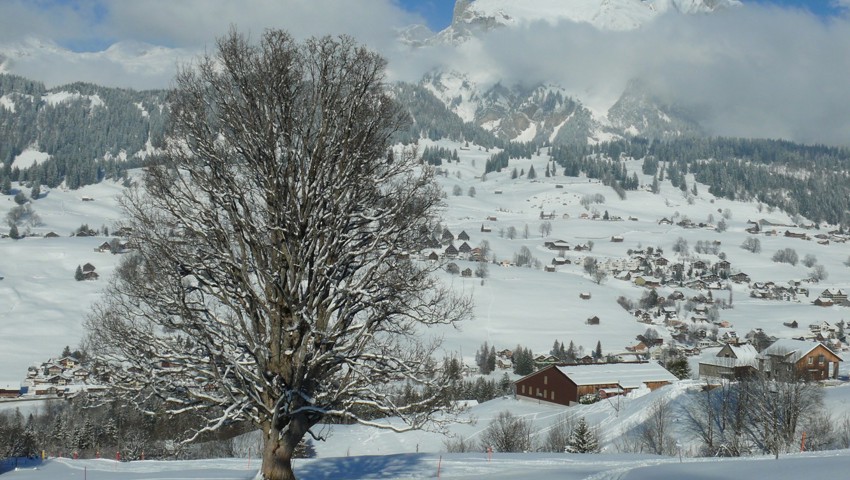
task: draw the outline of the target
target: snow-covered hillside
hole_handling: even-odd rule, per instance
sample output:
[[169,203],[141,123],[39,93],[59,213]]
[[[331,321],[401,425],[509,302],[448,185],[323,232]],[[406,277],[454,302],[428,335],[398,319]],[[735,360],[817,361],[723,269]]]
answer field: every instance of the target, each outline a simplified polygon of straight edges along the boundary
[[[546,149],[530,160],[512,160],[508,169],[481,178],[485,162],[492,152],[459,143],[422,141],[419,146],[436,145],[458,151],[460,162],[442,165],[446,175],[438,178],[447,195],[442,224],[457,236],[464,230],[470,237],[468,244],[474,248],[486,240],[496,262],[510,261],[525,246],[542,265],[549,265],[558,254],[544,246],[545,241],[563,240],[571,244],[594,243],[591,252],[566,252],[572,264],[558,266],[554,272],[489,264],[489,277],[483,280],[444,273],[445,280],[475,299],[475,319],[457,329],[436,329],[427,333],[444,338],[445,354],[460,353],[470,365],[475,352],[485,340],[500,349],[522,345],[540,353],[548,352],[555,340],[574,343],[589,352],[600,341],[605,353],[619,353],[636,342],[635,337],[651,327],[669,340],[672,334],[665,326],[643,324],[616,303],[620,295],[636,302],[647,291],[631,282],[610,277],[597,285],[580,266],[588,255],[610,264],[626,260],[628,251],[652,246],[661,248],[671,262],[685,258],[672,251],[673,244],[681,237],[691,246],[689,258],[717,262],[719,256],[692,252],[698,242],[718,242],[733,271],[747,273],[753,282],[804,280],[809,274],[809,267],[772,262],[773,252],[793,247],[801,259],[810,254],[827,269],[828,279],[809,286],[809,296],[801,295],[794,301],[752,299],[748,284],[729,282],[730,290],[713,291],[717,299],[730,300],[734,308],[719,310],[720,320],[730,323],[717,334],[733,331],[742,337],[755,328],[783,339],[807,334],[809,324],[850,319],[846,307],[817,307],[811,304],[824,288],[850,288],[850,268],[844,265],[850,251],[847,244],[760,235],[762,253],[752,253],[741,248],[750,220],[765,219],[777,224],[793,224],[784,212],[763,210],[756,204],[714,198],[705,186],[697,184],[698,193],[690,204],[679,189],[664,182],[658,195],[644,190],[631,192],[622,201],[612,189],[583,177],[543,176],[547,163]],[[53,230],[60,238],[0,239],[0,322],[0,349],[6,353],[0,372],[0,380],[22,380],[28,365],[58,355],[64,345],[76,346],[82,336],[81,324],[93,301],[108,284],[108,276],[121,256],[94,252],[94,247],[112,237],[69,237],[81,224],[112,229],[121,214],[116,201],[123,187],[112,181],[74,191],[52,190],[31,205],[43,223],[31,230],[41,236]],[[727,231],[658,224],[662,218],[688,218],[696,222],[717,223],[727,214]],[[93,282],[74,282],[74,268],[89,261],[96,266],[101,279]],[[511,169],[527,171],[534,166],[538,179],[511,179]],[[624,219],[608,221],[580,218],[595,211]],[[650,184],[651,178],[640,173],[640,161],[631,161],[627,168],[637,173],[642,184]],[[658,290],[667,296],[676,288],[691,296],[707,292],[669,286]],[[604,196],[604,203],[583,207],[583,198],[598,194]],[[3,217],[15,204],[10,196],[0,206]],[[461,270],[476,267],[474,261],[456,260]],[[546,221],[552,226],[548,235],[541,234],[540,227]],[[586,325],[587,318],[599,316],[600,325]],[[782,325],[796,320],[801,328],[793,329]],[[540,220],[540,213],[554,214],[553,220]],[[505,233],[513,227],[517,236],[511,240]],[[583,291],[591,294],[589,301],[578,298]],[[622,237],[623,242],[611,242],[613,236]],[[89,203],[80,200],[85,196],[95,199]],[[690,315],[680,308],[679,315]]]

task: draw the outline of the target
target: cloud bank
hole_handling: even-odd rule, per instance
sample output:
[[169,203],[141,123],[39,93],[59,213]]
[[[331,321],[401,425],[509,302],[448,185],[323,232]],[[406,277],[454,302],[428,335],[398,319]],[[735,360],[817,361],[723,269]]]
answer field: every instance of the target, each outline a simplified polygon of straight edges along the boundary
[[[388,57],[390,77],[414,82],[434,67],[455,68],[482,82],[558,83],[590,103],[611,106],[630,79],[641,78],[662,100],[700,112],[702,122],[712,134],[780,138],[809,143],[850,144],[850,14],[825,19],[803,11],[754,4],[709,15],[664,15],[636,30],[624,32],[600,31],[586,24],[564,23],[556,25],[541,23],[514,29],[500,29],[458,48],[441,46],[410,50],[397,42],[397,29],[422,20],[389,0],[256,0],[249,2],[202,0],[129,2],[118,0],[82,1],[76,6],[14,0],[0,4],[0,44],[13,44],[25,38],[47,38],[65,46],[121,42],[111,48],[76,54],[53,47],[40,49],[41,55],[12,56],[12,72],[39,79],[53,85],[79,80],[137,88],[166,88],[178,62],[184,62],[207,49],[232,25],[255,36],[268,27],[286,28],[299,38],[315,35],[349,33]],[[835,0],[846,6],[850,0]]]

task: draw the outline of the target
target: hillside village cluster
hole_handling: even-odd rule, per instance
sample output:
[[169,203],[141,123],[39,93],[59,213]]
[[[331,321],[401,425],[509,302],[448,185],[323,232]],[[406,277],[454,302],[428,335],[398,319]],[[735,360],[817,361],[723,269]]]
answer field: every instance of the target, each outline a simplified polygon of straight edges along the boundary
[[[534,371],[514,382],[516,396],[566,405],[590,402],[642,388],[656,389],[676,381],[677,377],[661,366],[672,359],[699,356],[699,370],[692,375],[708,380],[745,378],[760,372],[769,375],[793,373],[810,380],[837,380],[841,358],[839,352],[848,351],[844,321],[811,323],[789,339],[779,339],[757,328],[740,337],[730,322],[720,319],[719,310],[733,308],[731,283],[748,286],[750,298],[799,302],[805,297],[817,307],[849,306],[847,290],[833,287],[818,290],[818,278],[804,278],[799,280],[753,282],[747,273],[736,269],[721,253],[714,262],[689,255],[687,244],[674,248],[675,260],[659,247],[628,249],[625,257],[600,260],[587,255],[593,250],[594,242],[574,243],[562,240],[547,240],[542,247],[555,255],[549,264],[537,265],[547,272],[555,272],[563,266],[581,265],[596,283],[611,279],[632,283],[647,290],[637,305],[621,296],[619,304],[649,328],[644,335],[638,335],[636,343],[617,353],[580,355],[566,359],[555,351],[533,355]],[[490,254],[487,240],[473,248],[470,235],[464,230],[456,236],[448,228],[428,239],[424,256],[432,262],[445,261],[447,273],[486,278],[488,270],[481,263],[491,263],[504,267],[529,266],[528,259],[499,260]],[[785,229],[783,236],[808,241],[814,238],[821,245],[846,243],[850,236],[837,230],[814,235]],[[775,227],[792,227],[762,220],[748,222],[747,232],[753,235],[780,236]],[[496,370],[517,372],[513,350],[494,348]],[[686,218],[678,222],[664,217],[657,224],[718,230],[717,225],[692,222]],[[696,244],[694,252],[718,255],[720,241]],[[482,235],[492,234],[498,217],[489,215],[479,230]],[[595,213],[581,213],[581,219],[619,221],[624,219]],[[673,343],[667,344],[652,326],[664,326]],[[468,376],[479,373],[478,367],[466,365],[464,371]],[[586,325],[598,325],[602,320],[595,315],[586,320]],[[476,262],[479,266],[462,268],[456,261]],[[541,213],[540,218],[547,221],[556,218],[555,213]],[[795,321],[783,323],[783,327],[797,329],[800,325]],[[623,236],[616,235],[609,238],[612,243],[623,243]],[[499,236],[517,234],[498,227]],[[590,300],[590,292],[580,292],[579,299]]]

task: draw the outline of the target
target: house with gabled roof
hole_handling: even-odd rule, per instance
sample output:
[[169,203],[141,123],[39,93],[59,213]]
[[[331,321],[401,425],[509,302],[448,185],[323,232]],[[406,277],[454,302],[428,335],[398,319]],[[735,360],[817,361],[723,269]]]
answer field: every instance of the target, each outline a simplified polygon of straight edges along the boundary
[[470,239],[469,235],[464,230],[457,236],[457,240],[462,241],[469,241]]
[[704,359],[699,362],[699,376],[702,378],[714,378],[737,379],[745,378],[757,372],[758,366],[758,353],[754,346],[750,344],[737,344],[727,343],[713,356]]
[[448,229],[444,229],[444,230],[441,237],[441,242],[446,243],[448,243],[454,241],[455,237]]
[[844,360],[834,352],[819,342],[787,339],[780,339],[761,352],[758,357],[759,365],[759,370],[774,378],[800,377],[812,380],[825,380],[831,378],[837,378],[840,362]]
[[821,293],[820,297],[827,298],[832,300],[836,303],[841,303],[847,300],[848,296],[846,292],[838,288],[827,288]]
[[677,381],[676,377],[657,363],[646,363],[584,364],[564,366],[560,365],[552,365],[524,377],[515,382],[515,394],[518,399],[542,401],[568,406],[573,405],[584,395],[598,396],[602,390],[613,390],[624,393],[643,387],[653,390]]

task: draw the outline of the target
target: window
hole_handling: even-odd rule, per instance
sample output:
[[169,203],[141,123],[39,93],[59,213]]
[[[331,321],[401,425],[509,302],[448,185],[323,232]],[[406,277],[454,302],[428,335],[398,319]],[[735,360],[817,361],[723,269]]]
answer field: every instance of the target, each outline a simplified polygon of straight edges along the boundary
[[545,376],[543,377],[544,383],[544,385],[548,385],[548,376],[543,375]]
[[553,391],[555,390],[551,391],[551,400],[555,401],[555,391]]
[[814,358],[810,356],[808,358],[807,356],[808,364],[811,365],[812,365],[814,361]]
[[821,364],[825,363],[825,355],[821,354],[818,357],[818,363]]
[[524,394],[525,394],[525,385],[522,385],[521,388],[521,393]]

